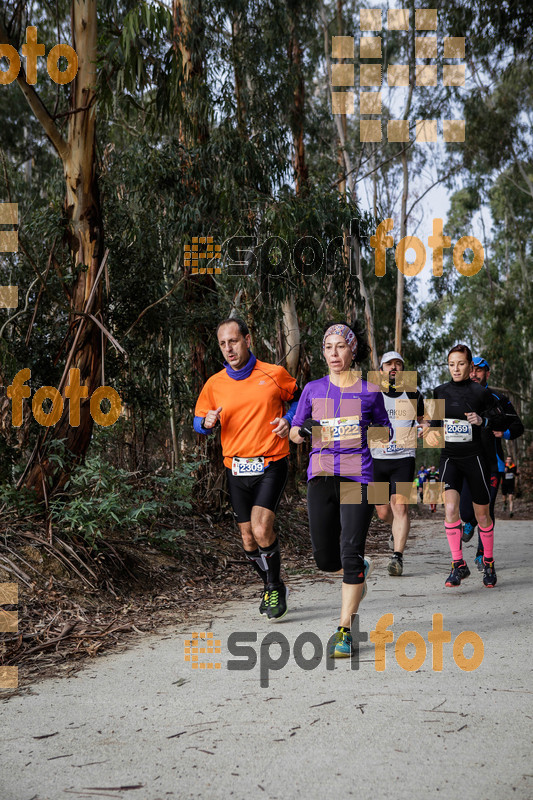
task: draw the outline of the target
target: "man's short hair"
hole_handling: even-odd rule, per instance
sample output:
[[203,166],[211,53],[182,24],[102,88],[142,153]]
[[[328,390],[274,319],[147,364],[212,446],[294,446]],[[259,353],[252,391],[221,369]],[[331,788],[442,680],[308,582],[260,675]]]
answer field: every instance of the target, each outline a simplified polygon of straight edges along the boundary
[[216,331],[216,335],[218,336],[219,329],[223,326],[229,324],[236,323],[242,336],[244,337],[249,334],[249,330],[247,325],[243,319],[238,317],[231,317],[226,319],[225,319],[218,324]]

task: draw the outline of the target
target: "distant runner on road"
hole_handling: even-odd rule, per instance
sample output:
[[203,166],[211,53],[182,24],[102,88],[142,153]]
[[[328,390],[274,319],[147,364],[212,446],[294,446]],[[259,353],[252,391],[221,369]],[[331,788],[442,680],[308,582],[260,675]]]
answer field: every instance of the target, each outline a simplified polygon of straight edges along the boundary
[[504,498],[504,510],[507,510],[507,502],[509,499],[509,516],[512,518],[514,514],[513,507],[513,503],[515,491],[515,480],[518,474],[517,468],[510,456],[506,458],[502,484],[502,494]]
[[219,324],[217,330],[218,343],[225,360],[225,368],[208,379],[201,392],[195,408],[194,429],[201,434],[211,434],[219,423],[221,430],[221,442],[231,503],[241,534],[246,557],[263,581],[260,612],[272,620],[280,620],[287,612],[288,591],[280,577],[281,560],[279,543],[273,528],[277,508],[287,481],[289,447],[288,434],[300,393],[295,380],[283,367],[259,361],[250,350],[251,339],[247,324],[240,318],[229,318]]
[[[439,473],[436,467],[432,465],[429,469],[428,483],[431,485],[440,482]],[[437,508],[436,503],[430,503],[430,509],[431,513],[435,513]]]
[[417,474],[420,500],[420,502],[423,502],[423,489],[424,483],[428,480],[429,474],[429,470],[422,464]]

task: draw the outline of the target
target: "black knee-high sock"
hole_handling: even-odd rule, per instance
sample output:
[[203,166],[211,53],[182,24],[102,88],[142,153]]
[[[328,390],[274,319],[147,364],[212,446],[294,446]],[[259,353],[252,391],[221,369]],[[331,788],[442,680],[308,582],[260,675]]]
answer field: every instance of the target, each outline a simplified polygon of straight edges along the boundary
[[280,575],[281,561],[279,542],[277,537],[271,546],[265,547],[259,547],[259,551],[261,554],[264,568],[267,574],[267,581],[269,585],[278,585],[282,583]]
[[244,551],[247,558],[255,570],[261,578],[266,586],[267,582],[267,573],[263,565],[263,558],[258,547],[253,551]]

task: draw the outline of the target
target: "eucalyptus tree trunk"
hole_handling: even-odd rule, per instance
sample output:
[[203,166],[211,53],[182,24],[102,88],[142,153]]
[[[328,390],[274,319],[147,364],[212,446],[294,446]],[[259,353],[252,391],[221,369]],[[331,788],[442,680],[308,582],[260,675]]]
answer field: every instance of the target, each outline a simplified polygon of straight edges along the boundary
[[[351,274],[351,264],[354,263],[359,290],[364,307],[365,323],[370,356],[374,370],[378,368],[378,360],[375,337],[375,329],[372,308],[362,269],[360,246],[359,242],[355,236],[351,236],[351,246],[348,248],[348,236],[345,234],[345,262],[350,268],[346,273]],[[356,201],[356,170],[353,166],[346,142],[346,114],[335,114],[334,118],[337,131],[339,159],[343,167],[345,177],[338,182],[339,194],[344,197],[348,187],[352,201]],[[331,68],[330,45],[326,12],[323,2],[320,2],[320,9],[324,39],[324,51],[327,70],[328,84],[328,90],[331,95],[332,72]],[[337,29],[338,35],[343,35],[344,31],[343,10],[343,0],[337,0],[336,12],[337,16]]]
[[[401,353],[402,341],[403,319],[404,296],[405,276],[401,270],[397,268],[396,314],[395,315],[395,350]],[[407,234],[407,204],[409,188],[409,177],[407,161],[407,154],[404,150],[401,157],[402,165],[402,190],[401,209],[400,238],[403,239]]]
[[[305,120],[305,86],[302,65],[302,48],[297,29],[299,7],[297,3],[291,9],[289,21],[289,38],[288,53],[292,79],[294,87],[293,92],[293,101],[290,120],[293,144],[293,168],[296,196],[302,196],[308,192],[308,169],[307,165],[304,140]],[[285,352],[285,366],[292,375],[296,376],[300,358],[300,331],[295,298],[293,294],[289,294],[282,303],[283,333]]]
[[167,398],[169,413],[169,419],[171,432],[172,450],[172,468],[176,468],[179,462],[179,448],[176,429],[175,408],[175,399],[173,389],[173,355],[174,357],[172,332],[170,332],[169,337],[167,365],[167,377],[168,381]]
[[[79,313],[90,311],[95,317],[101,313],[101,290],[99,286],[92,292],[91,309],[87,309],[87,303],[95,282],[103,252],[103,230],[96,172],[96,119],[95,96],[97,49],[97,0],[76,0],[72,4],[72,45],[78,56],[78,72],[71,85],[71,105],[66,140],[62,135],[35,89],[34,85],[28,84],[24,68],[20,69],[17,81],[32,110],[62,161],[66,188],[65,209],[68,242],[77,275],[71,291],[71,334],[77,334],[80,325],[83,329],[71,357],[70,366],[80,369],[80,381],[88,387],[89,397],[101,383],[102,347],[100,332],[96,324]],[[58,423],[40,438],[25,471],[24,485],[34,488],[41,497],[48,489],[60,487],[67,480],[67,471],[50,462],[43,445],[45,438],[64,439],[66,448],[74,455],[76,462],[85,455],[90,443],[93,425],[88,399],[81,402],[79,427],[70,426],[68,403],[64,403],[63,413]],[[0,23],[0,42],[9,43],[7,33]]]
[[298,368],[300,355],[300,330],[296,308],[294,296],[290,295],[283,301],[281,306],[283,319],[283,336],[285,352],[285,367],[291,375],[296,376]]
[[[397,269],[396,313],[395,318],[395,350],[401,353],[402,345],[404,306],[404,297],[405,277],[401,270]],[[401,206],[400,235],[402,239],[407,235],[407,222],[408,218],[407,205],[409,190],[409,177],[407,151],[404,147],[401,154],[402,172],[402,195]],[[409,41],[408,45],[409,51],[408,61],[409,65],[409,86],[403,118],[408,120],[411,110],[413,90],[415,78],[415,34],[412,25],[409,34]],[[414,2],[409,2],[411,17],[414,18]]]
[[[177,122],[180,140],[186,150],[196,151],[209,142],[209,129],[207,119],[199,109],[203,105],[199,100],[208,91],[205,82],[205,25],[201,0],[173,0],[174,38],[174,47],[177,58],[181,60],[181,79],[182,113]],[[213,333],[205,324],[201,323],[190,329],[190,357],[192,369],[194,393],[198,393],[207,379],[206,357],[207,341]],[[211,274],[186,275],[184,295],[184,303],[192,310],[204,304],[206,292],[215,297],[216,285]],[[191,180],[189,186],[191,194],[198,194],[201,188]],[[191,230],[191,235],[207,236],[207,230]]]

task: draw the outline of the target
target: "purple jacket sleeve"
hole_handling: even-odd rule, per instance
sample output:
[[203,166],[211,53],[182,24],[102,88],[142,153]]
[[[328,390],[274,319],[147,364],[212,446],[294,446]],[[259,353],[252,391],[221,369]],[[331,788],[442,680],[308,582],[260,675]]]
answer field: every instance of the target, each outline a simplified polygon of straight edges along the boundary
[[312,400],[310,396],[309,383],[303,390],[297,406],[296,411],[292,419],[291,426],[299,428],[301,427],[306,419],[311,416],[312,408]]

